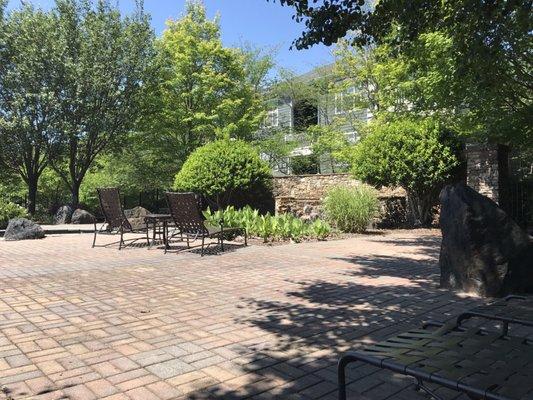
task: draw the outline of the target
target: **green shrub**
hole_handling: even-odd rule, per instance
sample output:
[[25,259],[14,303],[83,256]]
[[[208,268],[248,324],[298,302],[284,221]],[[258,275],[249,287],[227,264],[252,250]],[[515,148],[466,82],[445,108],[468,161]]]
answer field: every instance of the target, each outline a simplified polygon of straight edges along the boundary
[[356,233],[365,231],[373,218],[377,216],[379,209],[379,202],[376,191],[372,188],[366,185],[361,185],[353,188],[347,187],[336,187],[329,190],[325,198],[323,203],[326,219],[337,228],[343,232]]
[[369,126],[369,133],[354,147],[351,161],[353,174],[357,178],[374,186],[402,186],[407,192],[407,198],[409,202],[410,218],[413,224],[425,226],[430,225],[433,219],[432,211],[442,186],[453,177],[459,164],[460,145],[456,137],[439,122],[431,118],[419,119],[407,119],[403,118],[393,121],[374,120]]
[[15,218],[27,218],[28,216],[26,209],[14,203],[10,202],[0,202],[0,229],[5,229],[10,219]]
[[257,211],[248,206],[236,211],[235,207],[230,206],[222,211],[220,210],[213,212],[209,209],[204,212],[204,215],[208,224],[216,226],[222,221],[225,227],[245,227],[249,235],[260,237],[266,242],[273,239],[290,240],[298,242],[306,238],[315,238],[321,240],[325,239],[331,232],[330,226],[325,222],[321,220],[316,220],[312,223],[308,223],[290,214],[282,214],[274,216],[269,213],[262,215]]
[[256,150],[244,141],[223,139],[206,144],[194,151],[185,162],[181,170],[175,177],[175,189],[182,191],[192,191],[202,194],[215,203],[220,207],[226,207],[230,202],[231,196],[261,187],[269,186],[271,173],[267,164],[261,160]]

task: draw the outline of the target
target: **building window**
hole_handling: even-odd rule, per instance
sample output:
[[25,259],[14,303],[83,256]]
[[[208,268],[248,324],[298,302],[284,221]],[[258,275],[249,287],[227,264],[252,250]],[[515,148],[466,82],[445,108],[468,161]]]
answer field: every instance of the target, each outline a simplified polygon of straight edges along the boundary
[[334,111],[335,115],[346,114],[344,113],[350,112],[355,110],[355,100],[354,96],[356,91],[355,87],[350,87],[346,90],[341,92],[335,93],[334,102]]
[[277,108],[269,111],[268,112],[264,123],[265,127],[278,127],[279,125],[279,109]]
[[307,100],[302,100],[293,105],[293,127],[297,130],[305,130],[310,126],[318,124],[318,107]]

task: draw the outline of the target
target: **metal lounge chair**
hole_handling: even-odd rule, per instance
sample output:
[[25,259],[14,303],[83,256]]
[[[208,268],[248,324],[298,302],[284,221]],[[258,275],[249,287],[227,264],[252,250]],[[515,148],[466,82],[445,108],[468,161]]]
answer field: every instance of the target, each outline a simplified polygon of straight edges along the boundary
[[92,247],[96,247],[96,240],[97,234],[116,234],[120,235],[120,241],[107,244],[105,246],[112,244],[119,243],[119,250],[129,242],[131,244],[143,238],[136,238],[124,240],[124,233],[146,233],[146,239],[149,246],[150,243],[148,231],[148,227],[144,219],[136,221],[130,221],[125,215],[120,199],[120,193],[118,188],[99,188],[97,191],[100,205],[105,221],[98,230],[96,221],[94,224],[94,235]]
[[[206,226],[197,197],[194,193],[183,193],[167,192],[166,195],[167,202],[172,219],[176,228],[176,233],[167,236],[167,241],[178,235],[186,240],[188,249],[190,246],[190,240],[201,239],[201,256],[204,256],[205,243],[205,239],[211,239],[216,238],[221,247],[224,252],[224,235],[234,233],[243,233],[245,240],[245,245],[247,245],[247,233],[245,228],[228,228],[224,226],[222,220],[219,227]],[[168,245],[165,245],[165,252],[167,251]]]
[[510,324],[516,324],[531,327],[533,327],[533,297],[526,297],[514,295],[510,295],[502,299],[491,303],[487,305],[483,305],[472,309],[459,315],[457,319],[457,325],[460,326],[462,322],[474,317],[502,322],[502,335],[508,335]]
[[[434,399],[442,400],[441,396],[426,384],[435,384],[453,390],[464,393],[473,399],[502,400],[523,400],[533,398],[533,342],[525,338],[507,336],[477,328],[466,329],[453,323],[445,325],[430,322],[422,329],[408,331],[361,350],[347,353],[340,358],[338,365],[339,400],[346,400],[346,383],[345,368],[350,362],[360,361],[404,375],[413,377],[418,387]],[[437,329],[426,329],[430,326],[437,326]]]

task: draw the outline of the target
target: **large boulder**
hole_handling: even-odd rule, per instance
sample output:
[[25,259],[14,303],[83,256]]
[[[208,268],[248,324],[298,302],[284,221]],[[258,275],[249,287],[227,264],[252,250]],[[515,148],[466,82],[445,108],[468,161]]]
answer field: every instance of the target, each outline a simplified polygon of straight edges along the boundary
[[30,220],[23,218],[16,218],[10,220],[4,234],[4,239],[12,241],[18,240],[37,239],[45,238],[45,234],[41,226]]
[[501,296],[508,293],[533,292],[533,244],[528,236],[496,203],[463,184],[445,186],[440,195],[441,208],[440,223],[442,234],[442,242],[440,256],[441,286],[472,292],[488,297]]
[[74,224],[93,224],[96,220],[94,216],[92,214],[85,210],[80,209],[76,209],[73,213],[71,219],[71,223]]
[[61,224],[67,224],[71,222],[71,219],[74,211],[72,207],[68,205],[64,205],[64,206],[59,207],[54,217],[54,223],[58,225]]

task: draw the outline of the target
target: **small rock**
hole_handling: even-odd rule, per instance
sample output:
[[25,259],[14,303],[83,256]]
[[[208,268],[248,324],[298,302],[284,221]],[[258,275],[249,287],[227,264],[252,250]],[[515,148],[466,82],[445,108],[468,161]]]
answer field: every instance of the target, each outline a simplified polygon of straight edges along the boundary
[[10,220],[4,234],[4,239],[10,241],[33,239],[40,239],[45,237],[45,233],[41,226],[30,220],[23,218],[16,218]]
[[56,213],[54,217],[54,222],[56,225],[63,224],[67,224],[71,222],[71,218],[73,213],[73,211],[72,207],[68,205],[64,205],[59,208]]
[[80,209],[76,209],[72,215],[71,222],[73,224],[91,224],[95,222],[95,218],[92,214],[85,210]]

